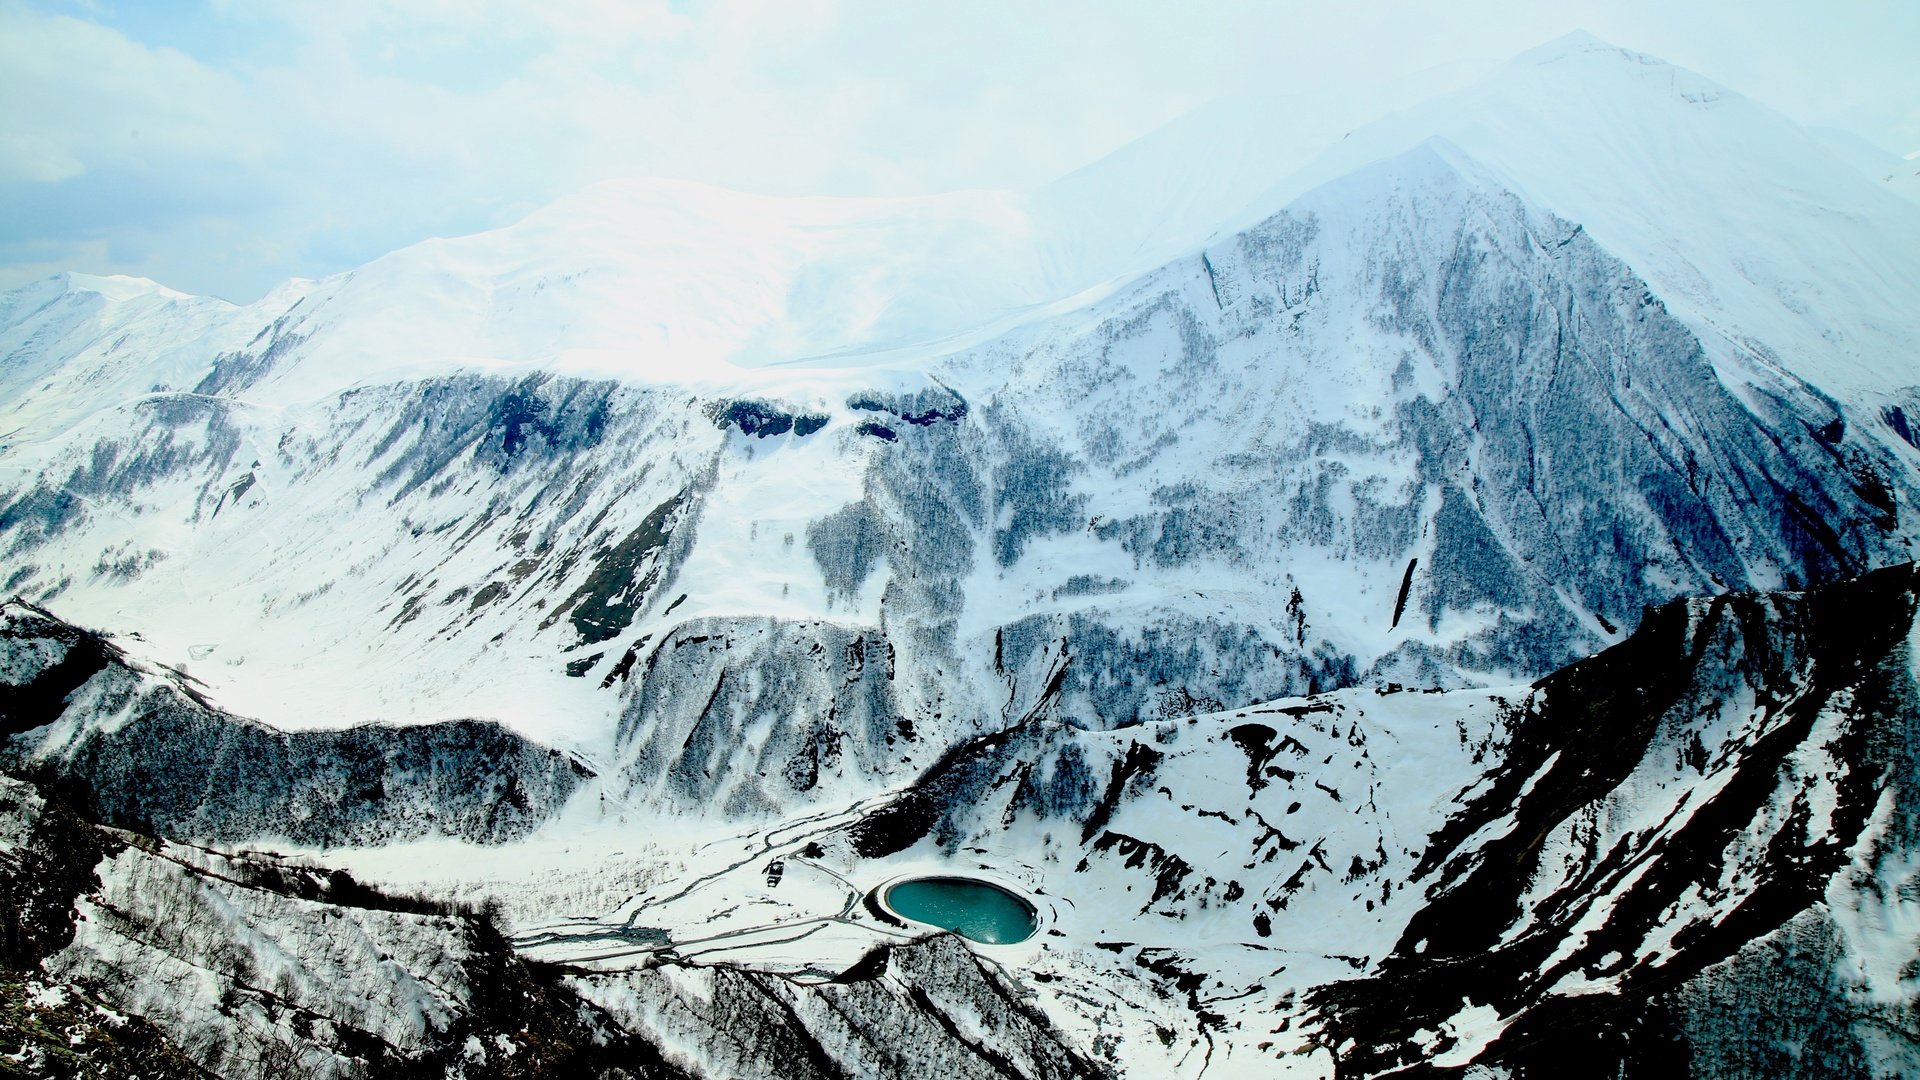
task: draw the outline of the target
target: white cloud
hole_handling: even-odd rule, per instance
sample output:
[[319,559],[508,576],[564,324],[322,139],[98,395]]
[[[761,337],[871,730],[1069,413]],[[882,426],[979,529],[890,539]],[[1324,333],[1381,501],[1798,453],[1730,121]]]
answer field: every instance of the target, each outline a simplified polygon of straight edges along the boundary
[[588,0],[557,5],[495,0],[209,0],[201,12],[80,7],[0,2],[0,191],[35,217],[0,229],[0,285],[15,280],[64,243],[82,270],[155,273],[178,287],[248,299],[285,275],[329,273],[426,235],[486,227],[602,177],[648,172],[770,192],[898,193],[1042,183],[1223,92],[1315,93],[1358,110],[1379,82],[1461,59],[1504,57],[1583,22],[1602,35],[1688,63],[1813,121],[1847,124],[1881,141],[1912,130],[1920,86],[1885,59],[1848,57],[1850,45],[1916,28],[1913,16],[1881,2],[1814,24],[1783,0],[1694,7],[1640,0],[1552,5],[1493,0],[1442,5],[1206,2],[1172,5],[1144,0],[983,0],[939,7],[886,0]]
[[236,113],[243,109],[241,85],[173,49],[145,47],[110,29],[67,16],[39,17],[16,9],[0,8],[0,99],[8,102],[0,127],[0,179],[36,177],[44,182],[70,179],[98,166],[121,166],[160,154],[224,155],[243,151],[229,136]]
[[83,175],[86,167],[60,140],[43,132],[16,131],[0,134],[0,182],[7,180],[23,180],[36,183],[54,183]]

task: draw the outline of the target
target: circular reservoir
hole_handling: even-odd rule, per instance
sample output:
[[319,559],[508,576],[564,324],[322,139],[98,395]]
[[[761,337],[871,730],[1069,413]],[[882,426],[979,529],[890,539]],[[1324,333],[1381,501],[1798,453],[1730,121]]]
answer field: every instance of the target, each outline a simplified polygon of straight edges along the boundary
[[1038,929],[1038,913],[1032,904],[1012,891],[978,879],[953,876],[911,878],[886,886],[880,894],[883,905],[904,918],[952,931],[977,942],[989,944],[1013,944],[1030,938]]

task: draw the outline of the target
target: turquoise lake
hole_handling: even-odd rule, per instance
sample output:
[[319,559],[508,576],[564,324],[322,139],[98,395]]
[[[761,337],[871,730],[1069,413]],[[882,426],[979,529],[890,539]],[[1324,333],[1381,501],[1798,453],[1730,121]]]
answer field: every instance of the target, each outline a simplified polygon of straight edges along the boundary
[[930,877],[899,882],[886,889],[884,900],[894,911],[913,920],[947,929],[973,940],[991,944],[1014,943],[1030,938],[1038,928],[1034,908],[1020,897],[1000,887],[977,880],[957,877]]

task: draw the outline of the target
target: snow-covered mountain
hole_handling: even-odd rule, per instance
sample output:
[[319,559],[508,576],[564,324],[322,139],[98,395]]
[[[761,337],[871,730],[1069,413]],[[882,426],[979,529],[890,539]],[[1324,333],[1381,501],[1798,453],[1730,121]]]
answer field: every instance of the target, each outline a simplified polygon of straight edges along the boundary
[[[1040,191],[896,200],[765,199],[657,181],[602,185],[487,235],[431,241],[241,308],[139,281],[67,275],[0,296],[0,563],[16,602],[1,630],[8,768],[91,785],[80,811],[179,842],[297,846],[388,884],[503,905],[526,957],[567,963],[584,1024],[655,1045],[664,1070],[754,1072],[757,1050],[714,1050],[717,962],[752,969],[747,983],[819,1047],[821,1075],[899,1071],[820,1027],[855,994],[874,1023],[928,1023],[922,982],[972,963],[946,945],[870,952],[886,935],[839,908],[842,888],[955,861],[1052,898],[1049,933],[967,976],[965,1031],[1019,1033],[1022,1055],[954,1068],[1184,1075],[1465,1065],[1481,1055],[1523,1075],[1583,1004],[1602,1042],[1654,1013],[1705,1062],[1735,1046],[1704,1001],[1748,1000],[1738,965],[1789,978],[1754,950],[1788,932],[1844,942],[1832,963],[1789,973],[1814,1001],[1911,1011],[1900,891],[1912,694],[1910,573],[1920,532],[1920,212],[1769,111],[1686,71],[1579,35],[1517,58],[1486,82],[1353,132],[1312,157],[1258,110],[1215,111]],[[192,1008],[123,996],[128,957],[77,929],[71,945],[30,958],[87,993],[143,1014],[205,1066],[246,1074]],[[134,912],[120,874],[225,891],[199,856],[138,845],[109,859],[91,903]],[[447,1065],[470,1002],[448,989],[405,1034],[346,1024],[399,1054]],[[328,897],[239,875],[249,927],[270,937],[328,916]],[[1913,1055],[1912,1042],[1830,1018],[1837,1061]],[[812,876],[770,899],[720,909],[776,857]],[[373,1058],[310,1033],[290,1044],[312,1069]],[[633,972],[667,942],[679,973],[657,986]],[[1814,599],[1676,600],[1812,587]],[[1218,164],[1194,152],[1246,123]],[[767,928],[820,917],[801,945]],[[740,935],[690,952],[693,926]],[[298,1008],[347,1022],[321,997]]]

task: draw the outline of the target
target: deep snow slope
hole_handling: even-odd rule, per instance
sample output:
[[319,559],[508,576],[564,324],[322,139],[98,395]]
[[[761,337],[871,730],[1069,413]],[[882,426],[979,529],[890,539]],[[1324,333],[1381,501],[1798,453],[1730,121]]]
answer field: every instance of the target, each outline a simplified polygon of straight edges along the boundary
[[1920,153],[1904,156],[1887,151],[1858,135],[1837,128],[1812,128],[1811,133],[1839,158],[1851,165],[1872,181],[1911,201],[1920,201]]

